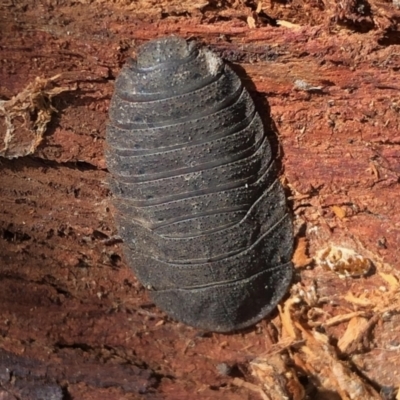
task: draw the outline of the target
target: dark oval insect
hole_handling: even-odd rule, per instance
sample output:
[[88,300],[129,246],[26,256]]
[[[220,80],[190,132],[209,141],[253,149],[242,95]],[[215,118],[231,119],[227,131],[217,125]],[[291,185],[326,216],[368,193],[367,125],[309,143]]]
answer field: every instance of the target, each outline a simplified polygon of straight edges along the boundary
[[111,183],[120,234],[124,240],[126,257],[142,284],[148,288],[155,303],[175,319],[205,330],[226,332],[246,327],[260,320],[275,307],[287,290],[292,274],[291,258],[293,245],[292,223],[287,211],[284,193],[279,181],[262,122],[247,91],[231,68],[209,50],[177,37],[167,37],[148,42],[139,49],[136,60],[131,60],[125,65],[117,79],[110,109],[110,123],[107,129],[107,165],[113,176]]

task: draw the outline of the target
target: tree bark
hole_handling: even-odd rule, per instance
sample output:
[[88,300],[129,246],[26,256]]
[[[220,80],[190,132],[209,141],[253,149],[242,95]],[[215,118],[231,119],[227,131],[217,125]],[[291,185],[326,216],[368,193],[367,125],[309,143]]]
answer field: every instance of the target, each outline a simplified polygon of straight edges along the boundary
[[[400,13],[396,2],[265,2],[261,8],[249,1],[162,2],[42,1],[4,1],[0,6],[0,271],[0,397],[6,399],[127,399],[144,398],[255,399],[304,398],[307,390],[313,399],[348,398],[360,392],[367,398],[394,398],[399,385],[400,304],[399,299],[400,220],[398,209],[400,190]],[[270,140],[276,152],[294,221],[297,243],[295,256],[296,275],[292,289],[278,311],[249,330],[230,335],[203,333],[171,320],[154,306],[124,260],[113,219],[103,151],[107,113],[115,76],[140,43],[169,33],[199,40],[231,63],[249,89],[261,114],[271,122]],[[352,274],[355,262],[349,261],[345,280],[324,265],[324,255],[337,250],[342,257],[345,248],[368,269],[368,274]],[[349,379],[357,383],[359,392],[343,383]],[[271,391],[271,384],[281,385],[281,391]]]

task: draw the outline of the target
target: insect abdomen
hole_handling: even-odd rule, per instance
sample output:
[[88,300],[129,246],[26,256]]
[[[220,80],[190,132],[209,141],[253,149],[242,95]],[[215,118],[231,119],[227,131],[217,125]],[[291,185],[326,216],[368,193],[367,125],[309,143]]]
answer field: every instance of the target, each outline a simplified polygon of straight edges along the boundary
[[126,257],[143,285],[148,288],[155,303],[174,318],[202,329],[225,332],[246,327],[258,321],[273,309],[287,290],[292,274],[291,256],[293,245],[292,224],[286,208],[285,196],[278,180],[268,141],[259,115],[255,111],[253,102],[237,75],[212,52],[176,37],[166,37],[149,42],[140,48],[137,59],[126,65],[117,80],[110,110],[110,123],[107,129],[107,164],[113,176],[111,187],[114,194],[119,231],[124,240]]

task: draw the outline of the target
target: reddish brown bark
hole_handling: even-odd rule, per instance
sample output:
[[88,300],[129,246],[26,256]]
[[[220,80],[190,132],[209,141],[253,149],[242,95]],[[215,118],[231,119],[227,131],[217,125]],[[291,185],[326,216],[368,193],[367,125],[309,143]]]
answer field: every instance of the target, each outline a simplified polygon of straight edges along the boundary
[[[341,372],[345,378],[354,379],[373,398],[379,390],[395,394],[400,382],[396,372],[399,368],[399,302],[400,217],[398,211],[400,164],[400,51],[399,12],[394,2],[320,2],[264,3],[262,13],[248,2],[152,2],[144,0],[130,4],[122,2],[3,2],[0,6],[0,98],[8,103],[0,117],[0,139],[7,139],[0,163],[0,391],[2,398],[38,398],[39,394],[62,399],[131,399],[146,395],[150,398],[258,399],[271,394],[265,372],[272,355],[281,354],[288,368],[316,398],[348,398],[348,391],[333,372],[343,359],[353,364],[353,372]],[[295,287],[280,316],[276,313],[250,330],[232,335],[204,334],[170,320],[154,307],[124,261],[112,217],[103,150],[108,105],[115,77],[126,58],[144,41],[167,33],[197,38],[234,64],[235,68],[248,84],[262,113],[271,115],[280,145],[283,177],[293,210],[297,236],[308,240],[294,258],[299,267]],[[320,249],[334,245],[349,248],[370,259],[375,265],[367,277],[342,279],[310,261]],[[284,384],[291,398],[302,398],[299,381]],[[335,344],[351,326],[356,340],[339,348]],[[310,332],[323,331],[333,347],[323,347]],[[11,135],[5,115],[11,116],[11,109],[14,131]],[[288,303],[294,297],[301,299],[300,303]],[[353,312],[359,318],[348,324]]]

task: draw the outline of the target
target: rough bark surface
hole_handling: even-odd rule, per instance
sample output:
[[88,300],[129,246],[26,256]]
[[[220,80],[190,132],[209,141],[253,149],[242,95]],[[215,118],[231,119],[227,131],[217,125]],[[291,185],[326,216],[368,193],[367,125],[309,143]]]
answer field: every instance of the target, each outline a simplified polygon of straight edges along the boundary
[[[5,399],[183,399],[188,398],[211,399],[340,399],[389,399],[399,397],[400,340],[400,220],[398,209],[400,190],[400,13],[397,1],[322,1],[262,2],[261,7],[250,1],[138,1],[20,1],[0,2],[0,328],[0,398]],[[260,111],[274,128],[270,138],[277,154],[294,218],[298,245],[294,258],[297,270],[292,289],[278,311],[252,328],[232,335],[204,333],[171,320],[155,308],[125,262],[113,220],[103,152],[108,106],[115,78],[125,61],[143,41],[168,34],[198,39],[233,64],[251,92]],[[344,278],[322,267],[318,254],[324,249],[350,249],[373,266],[366,275]]]

